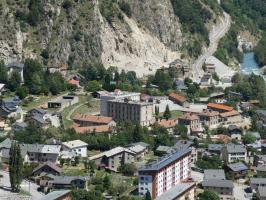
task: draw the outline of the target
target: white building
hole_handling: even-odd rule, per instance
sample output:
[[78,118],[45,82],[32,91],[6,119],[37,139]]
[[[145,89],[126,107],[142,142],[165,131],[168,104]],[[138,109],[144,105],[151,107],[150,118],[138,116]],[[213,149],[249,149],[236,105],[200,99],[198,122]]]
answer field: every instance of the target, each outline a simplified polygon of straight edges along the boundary
[[247,152],[246,148],[242,145],[229,144],[224,147],[223,146],[221,153],[222,151],[222,157],[226,162],[230,163],[238,161],[247,161]]
[[83,157],[87,157],[87,148],[88,144],[80,140],[75,140],[71,141],[65,142],[62,143],[63,151],[70,151],[77,154],[79,156]]
[[139,184],[138,189],[140,195],[145,195],[148,190],[151,194],[152,198],[156,198],[173,188],[177,185],[184,181],[188,180],[189,177],[190,179],[191,149],[184,149],[186,150],[176,152],[165,156],[154,162],[143,167],[139,169]]
[[108,107],[107,102],[110,100],[125,100],[123,99],[127,98],[133,101],[140,101],[140,96],[141,94],[139,93],[127,92],[116,89],[114,92],[107,93],[101,94],[100,99],[100,115],[103,116],[108,116]]

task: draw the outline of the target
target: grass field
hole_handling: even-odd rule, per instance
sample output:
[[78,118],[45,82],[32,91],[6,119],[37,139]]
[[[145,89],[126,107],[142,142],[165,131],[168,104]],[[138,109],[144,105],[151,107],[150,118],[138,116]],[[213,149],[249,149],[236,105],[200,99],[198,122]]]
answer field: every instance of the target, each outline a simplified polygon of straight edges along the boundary
[[[173,110],[172,112],[171,110],[171,119],[176,119],[181,116],[182,116],[182,112],[177,110]],[[163,111],[161,114],[160,112],[160,117],[163,117],[163,113],[164,115]]]

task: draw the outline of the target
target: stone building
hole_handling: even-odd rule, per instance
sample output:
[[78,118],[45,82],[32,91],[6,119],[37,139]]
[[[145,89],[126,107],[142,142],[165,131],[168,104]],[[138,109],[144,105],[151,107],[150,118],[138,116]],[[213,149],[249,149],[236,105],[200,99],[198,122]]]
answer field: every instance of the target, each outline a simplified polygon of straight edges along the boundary
[[204,109],[203,112],[202,112],[199,114],[200,120],[202,124],[203,125],[208,126],[210,129],[217,128],[217,127],[219,124],[219,112],[207,109]]

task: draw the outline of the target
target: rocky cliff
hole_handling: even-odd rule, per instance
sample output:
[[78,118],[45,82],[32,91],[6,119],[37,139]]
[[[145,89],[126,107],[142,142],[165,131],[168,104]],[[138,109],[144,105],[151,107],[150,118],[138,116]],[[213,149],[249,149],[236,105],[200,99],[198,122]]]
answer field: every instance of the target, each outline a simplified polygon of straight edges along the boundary
[[84,61],[92,62],[95,61],[101,61],[106,67],[111,66],[137,71],[139,75],[150,72],[156,68],[160,67],[164,64],[180,57],[180,49],[182,46],[184,37],[182,36],[181,25],[178,18],[174,13],[171,2],[171,0],[122,0],[118,1],[106,0],[3,0],[0,4],[0,22],[2,25],[0,28],[0,58],[6,62],[21,61],[27,58],[36,58],[42,60],[47,67],[65,65],[72,68],[80,67]]

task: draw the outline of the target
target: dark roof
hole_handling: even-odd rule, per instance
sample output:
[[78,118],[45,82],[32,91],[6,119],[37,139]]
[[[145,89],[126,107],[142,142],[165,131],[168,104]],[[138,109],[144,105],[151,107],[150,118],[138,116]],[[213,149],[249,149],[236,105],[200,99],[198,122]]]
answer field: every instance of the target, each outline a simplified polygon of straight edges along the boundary
[[241,162],[236,163],[229,164],[226,166],[232,170],[232,171],[236,172],[246,170],[248,170],[248,167],[244,164]]
[[29,111],[29,113],[36,112],[42,115],[44,115],[48,112],[46,110],[39,108],[33,108],[33,109]]
[[241,128],[236,125],[229,125],[228,127],[228,131],[236,131],[234,130],[241,131],[242,132]]
[[157,171],[163,168],[171,163],[184,156],[191,153],[191,148],[180,151],[176,151],[176,152],[171,154],[167,154],[166,156],[160,158],[156,161],[149,164],[140,168],[139,171]]
[[193,145],[193,142],[192,141],[184,140],[180,140],[176,142],[173,148],[180,151],[181,150],[187,149]]
[[226,179],[225,176],[224,170],[220,169],[206,169],[208,170],[204,170],[204,180],[224,180]]
[[208,151],[221,151],[224,146],[223,144],[209,144],[208,147]]
[[256,168],[256,171],[266,172],[266,165],[259,164]]
[[46,122],[43,117],[43,115],[38,114],[34,114],[36,115],[31,116],[32,119],[42,124],[45,124]]
[[15,96],[15,97],[6,98],[1,101],[1,109],[2,109],[6,112],[8,113],[13,112],[17,110],[17,106],[21,103],[21,99],[20,101],[19,97]]
[[251,184],[266,184],[266,178],[251,178],[250,181]]
[[72,191],[70,190],[60,190],[58,191],[54,191],[50,193],[49,193],[40,199],[43,200],[58,200],[58,198],[62,197],[70,193]]
[[216,187],[229,188],[233,188],[234,186],[232,181],[228,180],[205,180],[202,182],[202,186],[205,187]]
[[55,171],[59,173],[61,173],[62,169],[55,164],[49,161],[47,162],[46,162],[40,165],[34,169],[32,173],[36,172],[37,171],[46,166],[48,166]]
[[228,144],[224,147],[226,148],[228,153],[233,153],[246,152],[246,148],[242,145]]

